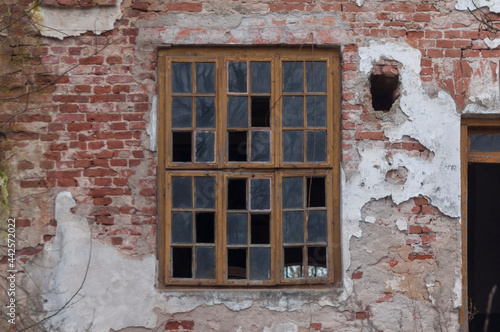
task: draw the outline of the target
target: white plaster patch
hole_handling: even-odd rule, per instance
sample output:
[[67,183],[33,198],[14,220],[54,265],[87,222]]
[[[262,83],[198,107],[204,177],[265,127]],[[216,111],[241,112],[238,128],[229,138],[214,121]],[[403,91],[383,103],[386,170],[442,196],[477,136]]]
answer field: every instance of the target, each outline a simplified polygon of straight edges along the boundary
[[158,110],[157,95],[155,95],[152,99],[152,103],[150,111],[149,123],[146,129],[146,131],[150,138],[150,143],[149,150],[154,152],[157,151],[157,141],[158,137],[157,133],[158,127]]
[[458,10],[464,10],[462,11],[469,10],[469,9],[473,11],[479,8],[488,7],[491,12],[500,13],[500,0],[458,0],[458,1],[455,7]]
[[376,219],[376,218],[372,216],[368,216],[365,218],[365,222],[369,223],[373,223],[371,224],[375,223]]
[[[488,59],[479,59],[468,61],[471,72],[471,76],[469,86],[469,102],[462,113],[466,114],[496,114],[500,113],[500,107],[499,84],[498,79],[500,63],[492,61]],[[496,74],[492,69],[492,64],[496,65]]]
[[485,44],[491,49],[494,49],[500,46],[500,38],[491,39],[487,38],[485,39],[484,40]]
[[454,292],[456,297],[455,298],[453,302],[454,308],[458,308],[461,307],[462,303],[462,277],[460,277],[455,280],[455,282],[453,292]]
[[87,8],[64,8],[52,6],[37,6],[32,18],[43,36],[61,39],[70,36],[78,36],[88,31],[90,31],[98,35],[102,33],[113,29],[115,21],[121,18],[122,15],[120,6],[122,1],[118,0],[116,5],[110,6],[98,6]]
[[402,231],[407,231],[408,229],[408,225],[407,221],[403,218],[399,218],[396,222],[396,224],[399,230]]

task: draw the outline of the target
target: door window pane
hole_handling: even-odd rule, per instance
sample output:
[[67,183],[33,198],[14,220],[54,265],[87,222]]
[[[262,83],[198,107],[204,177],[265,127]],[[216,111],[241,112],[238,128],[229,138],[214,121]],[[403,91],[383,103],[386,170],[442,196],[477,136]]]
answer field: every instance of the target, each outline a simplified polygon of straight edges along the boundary
[[172,65],[172,93],[192,93],[192,82],[191,63],[178,63],[174,62]]
[[216,85],[215,84],[215,63],[196,63],[196,84],[198,93],[214,93]]
[[251,62],[251,93],[271,93],[271,72],[270,70],[271,66],[270,62]]
[[271,261],[270,256],[270,248],[250,248],[250,279],[257,280],[269,280],[271,275],[270,270]]
[[247,92],[247,62],[228,62],[228,92],[238,93]]
[[303,62],[290,62],[286,61],[288,62],[283,62],[283,88],[284,92],[303,92],[303,80],[304,82],[303,73]]

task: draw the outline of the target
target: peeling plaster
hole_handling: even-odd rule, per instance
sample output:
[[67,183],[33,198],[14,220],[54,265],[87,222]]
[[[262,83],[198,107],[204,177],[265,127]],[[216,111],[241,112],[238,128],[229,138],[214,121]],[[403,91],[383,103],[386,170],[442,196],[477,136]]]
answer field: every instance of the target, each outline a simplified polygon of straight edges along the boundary
[[122,0],[118,0],[116,4],[112,6],[99,6],[83,8],[77,7],[67,8],[52,6],[32,6],[36,8],[32,18],[43,36],[61,39],[71,36],[78,36],[88,31],[90,31],[98,35],[102,33],[113,29],[115,21],[122,17],[121,9],[120,7]]
[[455,7],[458,10],[475,10],[479,8],[488,7],[491,12],[500,13],[500,0],[458,0],[458,1]]
[[151,105],[149,123],[146,129],[146,131],[150,138],[149,143],[150,141],[149,150],[154,152],[157,151],[157,141],[158,135],[157,137],[158,123],[158,108],[157,95],[155,95],[152,99],[152,103]]
[[[500,63],[496,61],[492,61],[487,59],[478,59],[480,60],[468,61],[472,73],[469,85],[469,102],[466,106],[463,112],[465,114],[499,114],[500,112],[499,78]],[[496,68],[496,72],[493,72],[491,67],[492,63]]]

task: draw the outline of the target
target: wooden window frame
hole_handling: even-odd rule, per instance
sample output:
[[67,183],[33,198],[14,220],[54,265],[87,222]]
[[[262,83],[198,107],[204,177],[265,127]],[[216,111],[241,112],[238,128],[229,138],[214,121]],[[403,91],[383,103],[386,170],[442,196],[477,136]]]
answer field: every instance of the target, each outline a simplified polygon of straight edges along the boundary
[[[158,69],[159,109],[158,164],[159,194],[159,245],[158,250],[160,266],[159,275],[159,287],[189,287],[193,286],[212,287],[226,286],[287,287],[341,285],[340,218],[340,71],[339,50],[329,49],[270,47],[237,48],[229,47],[175,47],[159,50]],[[271,198],[271,212],[274,216],[271,221],[271,277],[270,281],[236,280],[226,280],[226,235],[225,184],[229,176],[238,176],[270,174],[273,182]],[[216,224],[215,228],[216,276],[214,280],[186,279],[181,280],[170,277],[170,219],[169,214],[171,210],[170,191],[170,177],[184,175],[194,176],[207,174],[216,176]],[[326,188],[327,230],[328,278],[313,278],[287,279],[283,277],[281,225],[281,179],[285,176],[304,176],[325,175],[327,179]],[[325,162],[282,162],[281,122],[282,94],[281,74],[283,61],[327,61],[327,93],[316,93],[327,97],[326,134],[327,138]],[[221,92],[221,87],[227,86],[227,61],[271,61],[271,107],[280,110],[271,114],[271,125],[269,129],[271,137],[271,162],[227,162],[227,152],[220,147],[226,147],[227,125],[226,127],[228,91]],[[215,101],[217,110],[215,136],[215,161],[211,163],[182,163],[172,162],[170,149],[171,143],[171,89],[170,66],[173,61],[186,62],[215,62],[216,73],[216,84]],[[315,95],[304,92],[290,95]],[[305,124],[302,132],[306,133],[308,129]],[[241,95],[254,95],[248,92]],[[303,161],[307,158],[304,151]],[[194,92],[190,96],[198,96]],[[253,129],[249,125],[248,132]]]

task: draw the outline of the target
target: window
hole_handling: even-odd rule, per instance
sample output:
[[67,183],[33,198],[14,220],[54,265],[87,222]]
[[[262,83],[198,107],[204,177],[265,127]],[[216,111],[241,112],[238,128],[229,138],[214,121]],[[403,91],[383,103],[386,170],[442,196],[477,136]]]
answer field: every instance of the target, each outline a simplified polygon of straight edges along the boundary
[[159,178],[161,191],[160,256],[162,267],[161,281],[167,285],[233,286],[265,286],[332,283],[340,281],[339,188],[339,65],[338,51],[329,49],[267,48],[186,48],[160,50],[159,63],[160,118]]

